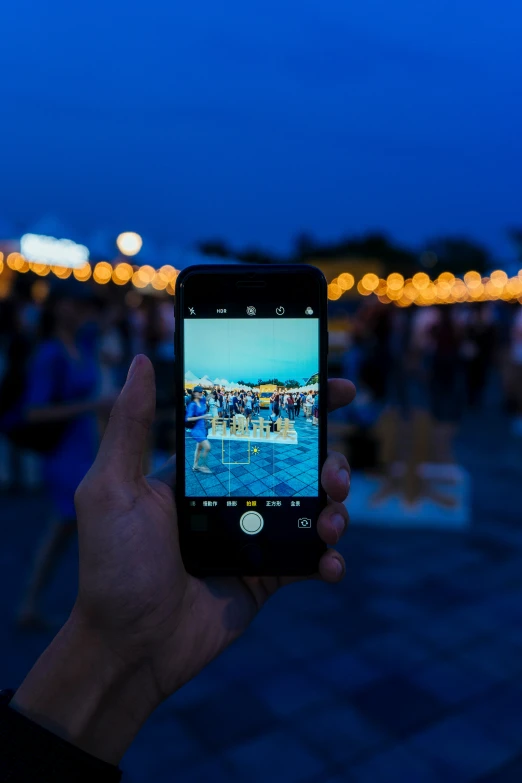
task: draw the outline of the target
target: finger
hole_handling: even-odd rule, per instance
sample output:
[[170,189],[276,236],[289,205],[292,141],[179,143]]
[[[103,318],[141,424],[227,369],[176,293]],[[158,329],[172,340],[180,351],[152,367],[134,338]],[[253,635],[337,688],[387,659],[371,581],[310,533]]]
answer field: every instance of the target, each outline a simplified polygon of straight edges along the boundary
[[321,483],[328,496],[338,502],[343,502],[348,495],[350,486],[350,468],[346,457],[338,452],[331,452],[328,456],[323,466],[321,474]]
[[332,546],[336,544],[345,533],[349,523],[349,516],[346,507],[341,503],[330,501],[320,514],[317,525],[318,534],[324,542]]
[[350,404],[356,396],[356,390],[354,384],[350,381],[343,379],[332,379],[328,381],[327,397],[328,401],[328,411],[331,412]]
[[96,461],[96,467],[109,470],[111,477],[123,480],[133,480],[142,475],[143,458],[147,446],[148,436],[154,418],[156,394],[154,370],[150,361],[145,355],[137,355],[132,362],[126,382],[112,410],[110,418],[102,440]]
[[335,583],[339,582],[344,578],[346,571],[346,567],[344,559],[335,549],[329,549],[322,557],[319,563],[319,578],[323,581],[331,583]]

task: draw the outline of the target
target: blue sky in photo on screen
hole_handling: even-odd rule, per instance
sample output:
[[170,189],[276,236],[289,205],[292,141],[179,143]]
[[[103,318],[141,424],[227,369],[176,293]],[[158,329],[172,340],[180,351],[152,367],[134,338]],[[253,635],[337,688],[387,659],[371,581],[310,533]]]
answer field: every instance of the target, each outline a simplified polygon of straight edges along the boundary
[[303,383],[319,370],[318,319],[284,319],[201,319],[185,321],[185,372],[190,371],[198,377],[206,375],[212,380],[218,378],[233,381],[241,380],[255,383],[260,379],[277,378],[282,381],[290,379]]

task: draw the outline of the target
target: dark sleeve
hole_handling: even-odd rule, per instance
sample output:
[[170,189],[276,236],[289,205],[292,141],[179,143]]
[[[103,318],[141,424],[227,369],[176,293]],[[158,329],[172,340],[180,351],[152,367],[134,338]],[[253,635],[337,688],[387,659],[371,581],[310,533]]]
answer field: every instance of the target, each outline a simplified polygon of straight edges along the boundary
[[121,771],[116,767],[94,757],[55,735],[8,706],[14,691],[0,691],[0,783],[88,783],[118,783],[121,779]]

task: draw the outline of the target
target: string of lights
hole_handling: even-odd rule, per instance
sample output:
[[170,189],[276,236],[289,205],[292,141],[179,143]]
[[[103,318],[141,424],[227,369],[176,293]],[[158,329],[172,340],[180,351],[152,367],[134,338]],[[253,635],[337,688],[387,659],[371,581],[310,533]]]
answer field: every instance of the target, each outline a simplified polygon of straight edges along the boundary
[[[384,279],[373,273],[367,273],[357,282],[351,273],[345,272],[334,278],[328,285],[328,298],[332,301],[337,301],[354,288],[363,297],[375,296],[382,304],[393,304],[400,307],[491,301],[500,300],[513,303],[522,303],[522,269],[516,276],[510,277],[502,270],[494,270],[488,278],[475,271],[469,271],[460,278],[449,272],[443,272],[434,280],[426,272],[419,272],[406,280],[400,273],[391,273]],[[157,270],[150,265],[137,266],[125,261],[113,263],[102,261],[95,263],[88,262],[74,268],[27,260],[20,252],[12,252],[4,260],[4,254],[0,252],[0,276],[5,268],[21,274],[31,272],[43,278],[51,274],[61,279],[72,277],[81,282],[92,280],[99,285],[112,284],[123,286],[130,284],[137,289],[145,289],[150,286],[157,291],[164,291],[173,297],[175,291],[175,282],[179,272],[173,265],[164,265]]]
[[437,304],[447,304],[501,300],[513,303],[522,303],[522,269],[517,276],[509,277],[503,270],[494,270],[488,278],[475,271],[469,271],[460,278],[449,272],[443,272],[434,280],[426,273],[420,272],[407,279],[399,273],[390,273],[386,279],[380,278],[375,273],[367,273],[356,283],[354,276],[346,272],[333,279],[328,286],[328,298],[332,301],[337,301],[347,292],[355,287],[360,296],[375,296],[383,304],[394,304],[400,307],[408,307],[412,305],[425,306]]
[[121,286],[131,283],[136,289],[144,289],[149,286],[158,291],[163,291],[172,296],[174,292],[175,282],[179,271],[170,265],[165,265],[156,270],[150,265],[137,266],[126,262],[120,262],[112,264],[107,261],[101,261],[95,264],[87,262],[80,266],[74,268],[43,263],[28,260],[19,252],[10,253],[4,261],[4,255],[0,251],[0,276],[6,267],[14,272],[23,274],[31,272],[43,278],[52,274],[61,279],[66,279],[72,277],[81,282],[86,282],[91,279],[100,286],[110,283]]

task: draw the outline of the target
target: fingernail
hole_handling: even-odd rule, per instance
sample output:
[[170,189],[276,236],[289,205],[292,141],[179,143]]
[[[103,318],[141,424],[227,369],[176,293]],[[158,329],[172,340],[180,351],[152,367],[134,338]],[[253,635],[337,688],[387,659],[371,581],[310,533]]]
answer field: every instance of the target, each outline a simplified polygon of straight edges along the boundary
[[331,520],[334,527],[338,535],[338,538],[340,538],[344,531],[345,527],[345,521],[341,514],[334,514]]
[[129,368],[129,369],[127,377],[127,382],[130,381],[136,370],[138,362],[138,356],[135,356]]
[[342,576],[343,572],[343,567],[341,563],[337,558],[333,558],[332,569],[333,573],[336,578],[340,578]]
[[339,473],[340,478],[344,485],[346,493],[348,494],[350,486],[350,477],[348,471],[345,469],[341,469]]

